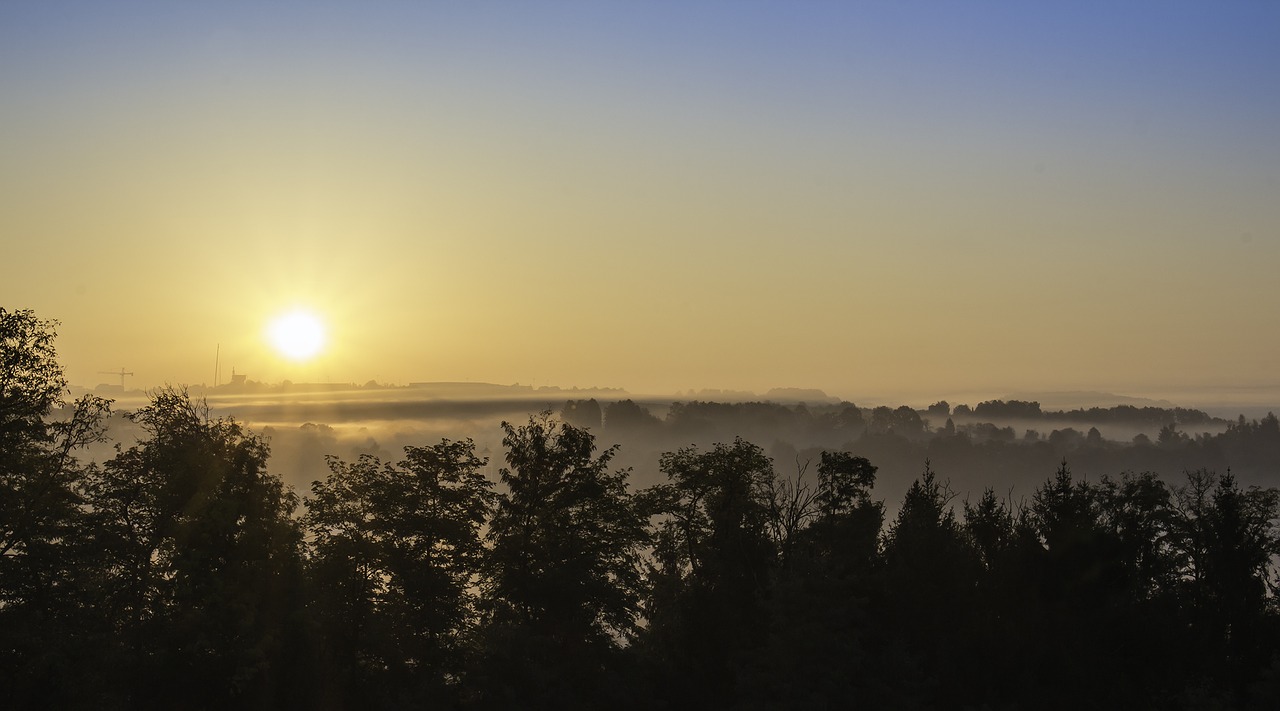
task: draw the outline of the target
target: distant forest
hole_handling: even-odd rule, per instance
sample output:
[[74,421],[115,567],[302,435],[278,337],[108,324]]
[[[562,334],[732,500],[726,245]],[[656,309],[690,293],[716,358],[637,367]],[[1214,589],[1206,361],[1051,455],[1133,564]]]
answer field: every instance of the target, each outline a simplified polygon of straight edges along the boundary
[[[112,403],[91,394],[65,404],[66,383],[54,349],[55,322],[0,307],[0,702],[5,709],[346,709],[1280,709],[1280,490],[1242,484],[1236,469],[1275,474],[1280,461],[1280,420],[1216,422],[1196,411],[1114,407],[1090,413],[1086,421],[1141,420],[1158,434],[1122,442],[1060,424],[1079,420],[1023,401],[914,409],[681,402],[660,419],[635,402],[568,401],[561,410],[502,424],[501,465],[494,476],[470,439],[421,443],[395,456],[335,456],[301,497],[270,469],[268,440],[178,388],[162,388],[128,416],[140,435],[97,462],[82,454],[106,438]],[[1020,499],[993,488],[962,498],[950,486],[947,466],[962,463],[1039,482]],[[636,487],[617,447],[596,444],[625,430],[652,444],[687,441],[657,452],[658,482]],[[892,503],[876,496],[883,461],[913,462],[917,474]],[[788,442],[794,461],[778,463],[757,442]],[[1108,475],[1077,477],[1081,461]],[[1018,432],[1003,420],[1042,423]],[[849,445],[806,451],[831,438]],[[1218,433],[1185,434],[1203,424]]]
[[987,487],[1005,488],[1043,480],[1065,457],[1075,469],[1103,474],[1137,470],[1179,474],[1187,470],[1207,469],[1225,473],[1230,468],[1238,477],[1257,483],[1274,480],[1280,460],[1279,422],[1273,413],[1259,420],[1215,418],[1197,409],[1122,406],[1043,412],[1037,402],[997,400],[953,407],[943,400],[921,411],[907,406],[862,408],[848,402],[810,406],[762,402],[724,403],[692,401],[671,403],[662,419],[652,415],[645,405],[626,400],[601,404],[594,399],[567,401],[558,413],[565,422],[600,433],[603,440],[641,449],[672,448],[691,443],[712,444],[740,437],[766,446],[783,467],[795,459],[816,461],[822,450],[835,448],[856,452],[889,471],[918,473],[926,459],[953,481],[970,483],[978,492]]

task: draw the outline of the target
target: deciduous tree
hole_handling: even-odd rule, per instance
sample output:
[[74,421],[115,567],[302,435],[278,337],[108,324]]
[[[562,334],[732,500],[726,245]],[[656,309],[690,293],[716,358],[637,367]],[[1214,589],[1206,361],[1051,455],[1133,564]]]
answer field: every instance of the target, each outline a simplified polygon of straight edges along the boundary
[[63,401],[66,385],[55,351],[56,322],[40,319],[30,310],[9,311],[0,307],[0,704],[12,708],[70,706],[91,698],[94,690],[85,688],[83,669],[95,657],[90,639],[95,628],[92,605],[92,588],[83,558],[91,551],[81,544],[85,524],[80,489],[91,467],[82,465],[76,456],[88,444],[102,440],[109,409],[108,401],[88,395],[68,406]]
[[486,657],[477,675],[478,688],[484,689],[487,703],[535,708],[604,706],[626,697],[608,679],[619,643],[635,632],[640,608],[642,547],[648,543],[647,511],[628,489],[628,470],[609,470],[615,447],[597,454],[593,435],[587,430],[554,420],[546,411],[519,427],[503,422],[507,466],[499,472],[506,491],[501,493],[487,536],[491,546],[484,592],[487,614],[485,633]]
[[483,550],[481,531],[493,501],[492,484],[481,474],[485,461],[476,456],[473,441],[445,441],[429,447],[405,447],[405,458],[395,465],[366,454],[353,463],[330,457],[328,478],[313,484],[302,525],[310,536],[310,568],[317,613],[326,633],[326,652],[337,673],[330,681],[348,705],[382,707],[451,702],[467,658],[469,637],[475,627],[475,599]]
[[212,417],[207,406],[180,389],[166,388],[154,393],[150,403],[130,416],[145,431],[145,437],[104,464],[86,483],[86,501],[91,528],[88,539],[100,554],[95,567],[101,576],[102,604],[120,635],[114,655],[123,697],[134,706],[279,706],[298,701],[295,668],[301,657],[296,614],[301,607],[299,530],[292,516],[298,498],[267,470],[268,445],[233,419]]

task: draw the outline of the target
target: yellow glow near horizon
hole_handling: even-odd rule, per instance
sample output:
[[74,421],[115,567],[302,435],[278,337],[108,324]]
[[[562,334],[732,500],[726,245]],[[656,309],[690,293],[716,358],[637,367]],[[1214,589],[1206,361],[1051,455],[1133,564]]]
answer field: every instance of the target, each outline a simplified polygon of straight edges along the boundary
[[267,329],[267,337],[279,354],[293,361],[306,361],[318,355],[325,345],[325,327],[320,318],[310,311],[299,309],[280,315],[272,320]]
[[[918,8],[896,3],[753,3],[725,24],[724,12],[672,12],[667,3],[615,3],[588,13],[569,3],[522,4],[499,17],[480,4],[404,3],[373,14],[344,2],[299,22],[285,3],[220,3],[218,12],[142,8],[66,13],[55,3],[0,3],[0,274],[0,304],[61,321],[57,351],[71,383],[91,387],[125,366],[135,387],[207,382],[223,362],[258,382],[396,383],[458,381],[622,388],[637,396],[810,386],[859,403],[916,404],[1080,389],[1168,399],[1171,393],[1280,393],[1280,313],[1273,298],[1280,259],[1280,91],[1279,3],[1200,4],[1172,13],[1079,4]],[[273,335],[273,319],[298,309],[319,316],[313,325]]]

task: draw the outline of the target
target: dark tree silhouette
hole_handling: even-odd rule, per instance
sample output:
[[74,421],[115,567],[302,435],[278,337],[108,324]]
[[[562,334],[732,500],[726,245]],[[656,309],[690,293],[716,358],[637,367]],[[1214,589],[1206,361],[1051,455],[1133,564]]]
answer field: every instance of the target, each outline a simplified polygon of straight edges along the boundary
[[881,604],[887,616],[886,625],[893,637],[904,645],[908,663],[902,673],[918,677],[915,684],[921,691],[941,700],[949,697],[961,707],[970,700],[961,695],[961,682],[973,677],[973,631],[967,623],[976,600],[975,589],[977,558],[962,531],[951,505],[954,495],[945,484],[939,482],[927,461],[922,476],[912,483],[905,495],[897,516],[887,532],[884,545],[885,585]]
[[596,454],[594,438],[587,430],[556,421],[546,411],[519,427],[503,422],[507,466],[499,474],[507,490],[501,494],[488,533],[490,548],[484,594],[486,607],[484,660],[474,676],[482,705],[533,708],[591,707],[620,702],[628,696],[610,680],[619,642],[636,632],[641,598],[641,548],[648,542],[647,513],[628,488],[628,472],[608,470],[616,447]]
[[642,432],[655,429],[661,426],[661,420],[654,416],[644,407],[629,399],[614,402],[605,407],[603,414],[603,426],[614,432],[624,431],[637,432]]
[[444,441],[429,447],[405,447],[405,458],[396,466],[367,455],[352,463],[329,457],[330,476],[313,484],[303,524],[310,537],[310,571],[317,616],[326,634],[329,694],[343,700],[345,706],[396,708],[411,705],[456,702],[457,683],[463,674],[475,617],[475,593],[483,552],[481,532],[495,497],[481,471],[485,462],[476,456],[473,441]]
[[586,428],[598,431],[602,428],[603,418],[602,409],[597,401],[593,398],[588,400],[568,400],[562,409],[560,415],[564,421],[576,427]]
[[301,591],[298,525],[292,517],[298,498],[267,470],[268,446],[232,419],[211,419],[207,406],[190,398],[185,391],[169,388],[153,393],[151,403],[130,416],[144,429],[145,439],[116,455],[90,477],[85,487],[92,545],[100,553],[101,601],[119,632],[114,658],[125,705],[168,707],[278,707],[298,703],[295,667],[302,662],[300,630],[296,627]]
[[54,349],[56,322],[38,319],[31,310],[9,311],[0,307],[0,706],[11,708],[39,708],[83,705],[95,692],[84,684],[68,683],[82,675],[77,669],[93,664],[95,655],[89,637],[102,632],[90,608],[93,584],[84,560],[92,551],[82,546],[81,535],[85,526],[80,488],[90,468],[82,465],[75,456],[84,446],[102,439],[110,403],[89,395],[64,408],[65,380]]
[[880,580],[879,534],[883,523],[883,505],[869,497],[877,468],[865,459],[846,452],[821,452],[815,515],[798,534],[784,565],[775,572],[765,600],[766,616],[751,623],[767,627],[767,636],[761,648],[743,663],[744,670],[737,675],[737,695],[741,708],[841,708],[855,700],[866,707],[909,707],[919,696],[910,687],[915,681],[900,674],[900,662],[886,646],[869,601]]
[[691,447],[663,455],[659,465],[669,482],[655,488],[654,495],[665,518],[660,527],[651,577],[654,587],[647,612],[651,625],[649,643],[665,664],[665,689],[692,704],[730,703],[734,696],[735,675],[761,644],[768,628],[764,598],[777,558],[777,542],[770,536],[776,476],[770,459],[756,446],[738,438],[732,445],[719,444],[706,453]]
[[1187,484],[1174,490],[1176,510],[1174,543],[1183,565],[1182,584],[1196,646],[1205,659],[1204,673],[1208,681],[1217,682],[1236,693],[1242,692],[1247,680],[1276,653],[1275,636],[1280,630],[1276,625],[1274,556],[1280,554],[1280,537],[1277,525],[1280,514],[1280,492],[1275,489],[1240,489],[1230,474],[1220,477],[1207,471],[1189,472]]

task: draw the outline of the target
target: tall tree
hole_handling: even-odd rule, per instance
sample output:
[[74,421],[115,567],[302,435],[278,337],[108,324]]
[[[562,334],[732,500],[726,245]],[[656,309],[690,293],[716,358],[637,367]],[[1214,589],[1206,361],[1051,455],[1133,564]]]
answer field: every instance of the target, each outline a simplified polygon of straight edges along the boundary
[[866,459],[847,452],[821,452],[812,515],[798,533],[780,541],[785,545],[794,538],[791,550],[773,576],[765,601],[768,634],[763,647],[755,651],[738,677],[738,695],[741,708],[841,708],[855,701],[868,707],[910,707],[913,679],[902,677],[900,662],[886,646],[868,601],[880,582],[879,538],[883,520],[883,504],[870,498],[877,468]]
[[628,470],[609,471],[615,447],[597,454],[591,432],[554,419],[545,411],[519,427],[503,422],[507,465],[499,472],[506,491],[499,494],[497,508],[487,535],[491,548],[484,594],[488,609],[486,636],[487,654],[478,682],[490,692],[489,702],[538,707],[592,706],[621,691],[606,681],[619,641],[635,633],[640,607],[641,549],[648,542],[647,511],[628,489]]
[[688,447],[662,456],[659,466],[669,479],[652,492],[665,516],[658,535],[655,553],[657,564],[651,573],[654,589],[646,611],[651,623],[646,645],[665,668],[668,676],[660,685],[695,704],[732,704],[738,672],[765,641],[769,626],[764,598],[778,561],[778,542],[772,537],[777,487],[772,461],[755,445],[739,438],[731,444],[717,444],[710,452]]
[[92,697],[90,666],[94,656],[87,631],[95,626],[83,557],[88,550],[79,544],[84,524],[79,490],[91,467],[82,466],[76,455],[88,444],[102,440],[110,403],[89,395],[68,406],[63,402],[66,384],[54,345],[57,322],[39,319],[31,310],[9,311],[0,307],[0,706],[11,708],[75,706]]
[[193,401],[185,391],[168,387],[153,394],[151,402],[130,416],[145,432],[144,439],[117,454],[89,479],[85,488],[91,526],[88,538],[100,555],[96,567],[102,577],[103,602],[120,634],[113,660],[118,664],[125,704],[179,707],[270,707],[298,703],[296,667],[302,656],[296,623],[300,604],[299,528],[291,516],[298,498],[267,470],[268,445],[232,419],[212,418],[205,403]]
[[1274,595],[1276,588],[1275,556],[1280,555],[1280,492],[1276,489],[1240,488],[1231,474],[1220,476],[1203,470],[1189,473],[1187,484],[1174,490],[1176,513],[1174,543],[1181,555],[1185,603],[1196,638],[1196,647],[1205,657],[1208,674],[1237,691],[1268,663],[1267,654],[1275,651],[1274,638],[1280,631],[1277,627]]
[[831,452],[823,451],[818,468],[818,485],[816,503],[819,514],[801,538],[810,555],[821,559],[821,565],[826,573],[839,577],[853,575],[864,579],[879,560],[879,536],[884,520],[883,503],[870,499],[878,468],[865,458],[846,452]]
[[481,474],[485,461],[476,456],[473,441],[443,441],[430,447],[405,447],[405,459],[394,465],[365,454],[353,463],[330,457],[328,478],[314,483],[302,524],[309,535],[311,581],[318,615],[326,632],[326,653],[334,671],[328,679],[332,692],[348,706],[391,707],[449,702],[456,694],[475,620],[475,599],[483,550],[481,531],[493,501],[492,484]]
[[940,482],[926,460],[924,473],[908,488],[897,516],[886,534],[884,545],[885,574],[882,605],[885,612],[888,631],[900,638],[914,663],[907,669],[922,674],[918,682],[923,691],[951,696],[958,705],[971,701],[957,695],[962,686],[958,683],[973,674],[971,649],[974,643],[973,631],[969,624],[975,598],[977,559],[957,520],[951,503],[955,495],[944,482]]

